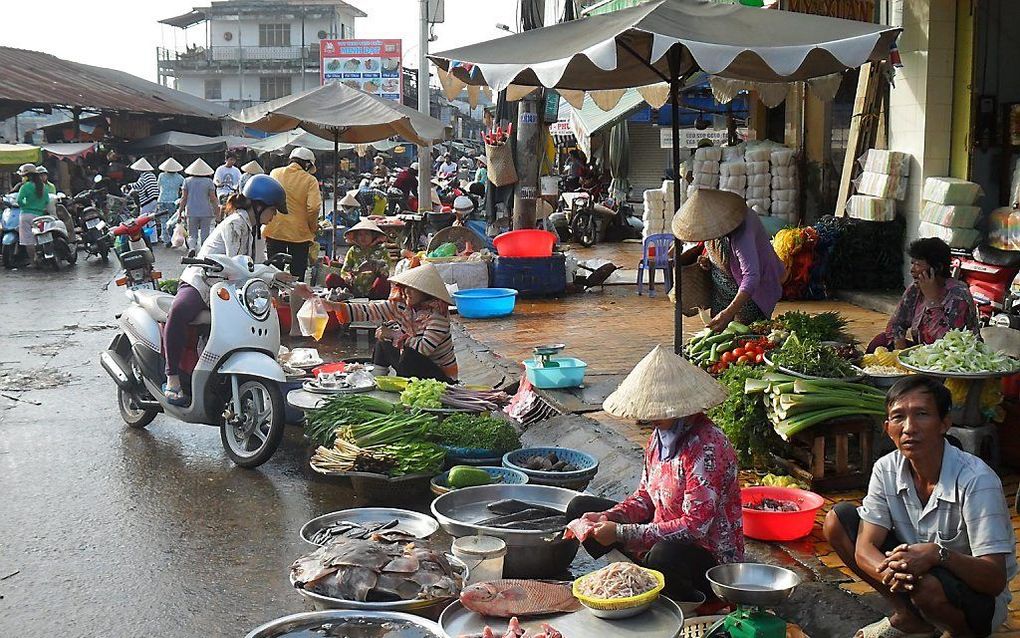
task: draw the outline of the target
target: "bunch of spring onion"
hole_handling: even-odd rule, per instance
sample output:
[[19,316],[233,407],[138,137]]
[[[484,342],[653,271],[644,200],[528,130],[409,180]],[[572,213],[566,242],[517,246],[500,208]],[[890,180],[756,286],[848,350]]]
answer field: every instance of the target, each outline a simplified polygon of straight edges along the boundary
[[744,391],[750,394],[763,393],[766,412],[777,433],[785,440],[800,432],[820,423],[836,418],[862,415],[885,416],[885,393],[871,386],[834,380],[807,380],[776,373],[768,373],[761,379],[747,379]]
[[314,444],[327,447],[333,444],[337,430],[346,426],[371,420],[393,412],[395,407],[392,403],[366,395],[339,395],[328,398],[321,407],[307,414],[305,432]]
[[428,429],[435,421],[434,417],[418,412],[409,413],[394,413],[343,426],[337,432],[338,437],[361,448],[365,449],[388,445],[407,443],[424,440]]

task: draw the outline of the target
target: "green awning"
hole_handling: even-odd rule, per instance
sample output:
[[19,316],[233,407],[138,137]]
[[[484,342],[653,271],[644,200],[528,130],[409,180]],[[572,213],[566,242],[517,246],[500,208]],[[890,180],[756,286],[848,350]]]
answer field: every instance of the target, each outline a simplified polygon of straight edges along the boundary
[[15,166],[26,163],[38,163],[41,156],[41,151],[40,147],[26,144],[0,144],[0,165],[5,166]]

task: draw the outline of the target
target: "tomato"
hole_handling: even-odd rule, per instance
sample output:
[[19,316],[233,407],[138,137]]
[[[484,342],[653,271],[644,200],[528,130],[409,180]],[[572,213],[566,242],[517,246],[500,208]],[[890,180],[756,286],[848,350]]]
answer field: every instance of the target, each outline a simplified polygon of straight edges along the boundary
[[733,351],[730,351],[723,354],[720,359],[722,363],[730,363],[735,359],[735,355]]
[[741,365],[748,363],[752,361],[753,360],[746,355],[743,355],[738,358],[737,363]]
[[762,353],[760,353],[755,356],[755,363],[759,363],[757,364],[763,363],[764,359],[764,357]]
[[743,356],[746,352],[746,348],[744,347],[737,347],[732,351],[735,357],[740,358],[738,357]]

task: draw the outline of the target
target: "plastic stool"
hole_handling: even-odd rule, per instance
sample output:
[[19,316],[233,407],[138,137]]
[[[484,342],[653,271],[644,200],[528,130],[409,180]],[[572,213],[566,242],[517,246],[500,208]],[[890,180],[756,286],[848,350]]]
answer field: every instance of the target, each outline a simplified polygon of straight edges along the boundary
[[993,469],[998,469],[1000,461],[998,425],[991,424],[975,427],[951,427],[948,432],[948,436],[953,436],[961,443],[963,450],[982,458]]

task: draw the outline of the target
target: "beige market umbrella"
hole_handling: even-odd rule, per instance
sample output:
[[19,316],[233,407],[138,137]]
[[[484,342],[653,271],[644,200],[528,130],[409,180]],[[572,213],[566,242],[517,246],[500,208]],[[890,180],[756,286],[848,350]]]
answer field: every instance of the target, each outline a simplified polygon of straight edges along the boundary
[[338,176],[335,167],[339,158],[340,144],[368,144],[396,136],[426,146],[446,139],[450,131],[441,121],[418,112],[395,101],[385,99],[339,83],[329,83],[298,94],[287,96],[246,109],[231,115],[232,119],[265,132],[280,133],[300,129],[333,142],[334,158],[333,198],[334,202],[334,235],[330,253],[332,257],[335,244],[335,224],[338,201]]
[[[901,29],[892,27],[805,14],[707,2],[703,0],[653,0],[631,8],[588,17],[431,55],[448,94],[459,90],[459,85],[485,86],[522,95],[531,87],[556,88],[568,101],[587,91],[606,110],[613,108],[628,88],[637,88],[649,103],[660,103],[668,91],[673,113],[673,166],[679,166],[679,92],[689,78],[700,71],[719,78],[769,84],[813,80],[886,58]],[[680,267],[677,259],[674,347],[680,353],[683,339],[680,293]],[[675,188],[674,212],[680,208],[681,188]],[[678,240],[676,255],[682,253]]]

